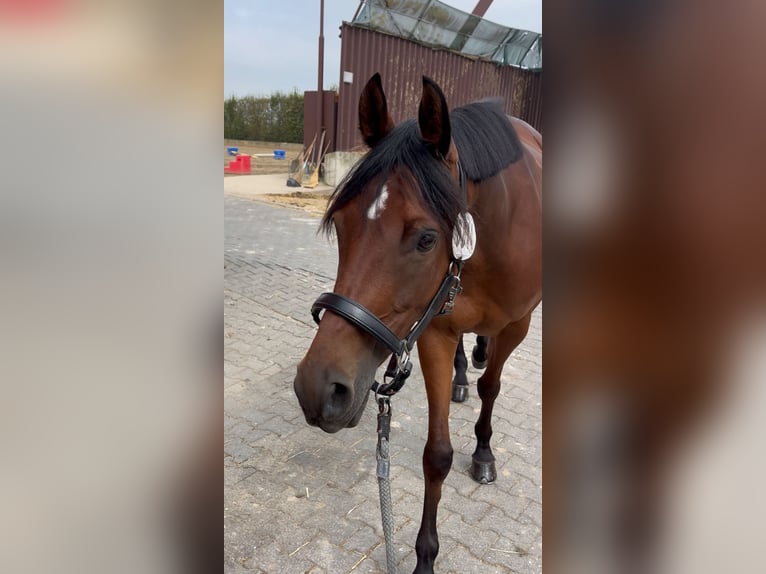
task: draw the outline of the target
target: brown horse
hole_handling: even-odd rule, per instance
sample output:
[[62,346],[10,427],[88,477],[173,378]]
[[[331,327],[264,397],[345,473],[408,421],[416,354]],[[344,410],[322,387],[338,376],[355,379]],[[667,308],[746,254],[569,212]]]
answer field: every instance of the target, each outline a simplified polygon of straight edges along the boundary
[[[334,193],[323,221],[324,230],[336,229],[339,251],[339,265],[334,294],[324,294],[315,305],[315,319],[320,306],[327,309],[308,352],[298,367],[294,388],[308,423],[331,433],[357,424],[362,415],[377,368],[392,351],[400,360],[407,348],[397,355],[397,340],[408,347],[416,337],[427,393],[429,424],[423,459],[425,496],[422,520],[416,544],[417,572],[431,572],[439,549],[436,527],[437,508],[453,456],[448,424],[453,358],[464,331],[488,336],[487,367],[477,384],[482,406],[475,428],[477,439],[472,473],[475,480],[486,483],[496,480],[495,458],[490,447],[492,407],[500,389],[500,376],[505,361],[527,334],[532,312],[541,300],[542,258],[542,136],[521,120],[506,117],[497,101],[482,101],[449,111],[443,92],[433,81],[424,77],[418,118],[393,126],[378,73],[365,86],[359,102],[360,131],[371,150]],[[454,305],[442,306],[447,282],[462,284],[462,293],[454,298]],[[471,242],[470,224],[466,214],[471,214],[475,227],[475,242]]]

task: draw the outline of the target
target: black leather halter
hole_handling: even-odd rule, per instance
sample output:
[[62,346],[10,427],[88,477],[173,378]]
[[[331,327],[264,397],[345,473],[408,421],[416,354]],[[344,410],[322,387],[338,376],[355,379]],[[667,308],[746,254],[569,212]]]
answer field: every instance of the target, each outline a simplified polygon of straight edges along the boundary
[[[434,317],[451,313],[453,309],[456,296],[462,291],[460,276],[464,261],[452,257],[445,277],[422,316],[415,324],[404,339],[399,339],[377,316],[360,304],[345,296],[328,292],[321,294],[312,306],[311,312],[315,322],[320,323],[320,313],[322,309],[329,310],[345,319],[374,338],[391,352],[392,356],[384,376],[384,383],[374,382],[371,389],[379,395],[392,396],[402,388],[412,369],[410,353],[416,341]],[[465,194],[465,173],[458,161],[459,184]]]
[[412,365],[409,359],[411,351],[416,341],[434,317],[451,313],[454,306],[455,297],[461,292],[460,278],[463,262],[459,260],[453,260],[442,283],[423,314],[404,339],[400,339],[374,314],[360,304],[345,296],[328,292],[321,294],[312,306],[311,312],[315,322],[319,325],[321,309],[325,309],[333,312],[369,334],[388,349],[392,354],[392,358],[386,371],[385,378],[392,378],[390,382],[379,383],[375,381],[371,389],[380,395],[391,396],[401,389],[412,370]]

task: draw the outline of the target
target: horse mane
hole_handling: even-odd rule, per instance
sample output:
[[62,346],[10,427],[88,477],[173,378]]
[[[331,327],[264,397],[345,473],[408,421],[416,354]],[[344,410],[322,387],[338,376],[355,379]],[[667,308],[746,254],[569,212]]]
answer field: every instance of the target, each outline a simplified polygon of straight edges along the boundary
[[453,109],[450,115],[450,121],[454,143],[457,148],[461,164],[469,180],[478,183],[492,177],[522,157],[522,148],[518,135],[502,107],[502,100],[497,98],[484,100]]
[[[319,228],[328,236],[333,230],[333,215],[363,192],[374,181],[376,198],[379,194],[383,185],[398,166],[408,168],[401,175],[410,178],[414,187],[420,190],[420,199],[428,210],[437,218],[444,232],[451,234],[457,216],[467,209],[465,195],[443,162],[421,138],[417,120],[411,119],[399,124],[369,152],[344,178],[330,197],[329,204]],[[522,154],[519,138],[502,108],[500,100],[484,100],[453,109],[450,115],[452,137],[457,148],[461,164],[468,179],[478,183],[495,175],[520,158]]]

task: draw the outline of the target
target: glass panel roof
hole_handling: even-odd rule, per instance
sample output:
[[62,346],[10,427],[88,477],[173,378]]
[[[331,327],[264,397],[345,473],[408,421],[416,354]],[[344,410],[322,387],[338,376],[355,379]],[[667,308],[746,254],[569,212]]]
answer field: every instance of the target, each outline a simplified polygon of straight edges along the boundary
[[534,32],[506,27],[464,12],[437,0],[364,0],[363,6],[352,24],[365,27],[432,47],[450,50],[469,56],[489,60],[501,65],[509,65],[532,69],[542,69],[542,35]]

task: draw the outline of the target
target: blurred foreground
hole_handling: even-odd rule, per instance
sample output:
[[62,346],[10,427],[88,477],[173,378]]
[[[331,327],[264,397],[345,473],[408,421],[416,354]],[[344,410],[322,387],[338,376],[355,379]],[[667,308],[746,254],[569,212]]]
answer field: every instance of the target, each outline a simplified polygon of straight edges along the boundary
[[764,433],[766,354],[766,175],[762,167],[766,144],[766,76],[762,62],[766,5],[761,0],[644,2],[552,2],[545,3],[549,61],[556,61],[545,90],[553,105],[546,109],[548,176],[546,204],[546,306],[544,380],[544,571],[585,573],[766,571],[757,522],[765,507],[758,489],[766,475],[759,439]]
[[0,570],[4,572],[143,572],[209,572],[220,567],[222,482],[221,319],[222,215],[220,165],[222,62],[222,2],[98,2],[38,0],[0,3],[0,234],[2,343],[0,350],[2,472],[0,476]]

